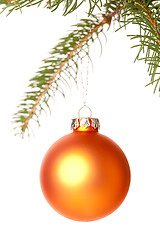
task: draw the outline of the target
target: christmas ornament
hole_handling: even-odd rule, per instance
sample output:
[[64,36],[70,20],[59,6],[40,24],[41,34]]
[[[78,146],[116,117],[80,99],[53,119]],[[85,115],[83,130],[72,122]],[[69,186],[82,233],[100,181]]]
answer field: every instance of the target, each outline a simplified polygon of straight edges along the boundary
[[91,117],[85,118],[80,117],[72,120],[71,128],[73,129],[73,132],[61,138],[52,145],[47,152],[42,163],[40,174],[40,181],[42,190],[45,197],[49,204],[60,214],[70,219],[80,221],[90,221],[102,218],[110,214],[120,206],[127,194],[130,183],[130,170],[128,162],[123,152],[117,144],[109,138],[103,135],[98,132],[99,124],[99,120]]

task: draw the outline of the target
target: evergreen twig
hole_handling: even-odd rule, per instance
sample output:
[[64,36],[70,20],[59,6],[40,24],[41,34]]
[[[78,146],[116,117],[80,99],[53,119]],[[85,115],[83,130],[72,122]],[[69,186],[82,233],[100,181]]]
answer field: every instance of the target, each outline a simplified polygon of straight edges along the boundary
[[[52,50],[49,58],[43,60],[44,65],[39,70],[36,76],[30,80],[29,91],[25,93],[25,96],[18,108],[19,110],[14,116],[14,120],[21,129],[22,135],[28,128],[30,120],[35,118],[36,121],[39,125],[39,117],[42,111],[45,111],[43,104],[44,104],[49,108],[48,100],[52,97],[54,92],[58,91],[65,95],[62,86],[62,82],[66,85],[70,86],[68,79],[76,79],[78,68],[78,60],[81,56],[80,52],[83,51],[87,57],[88,53],[88,46],[93,43],[98,39],[101,32],[104,34],[103,27],[106,23],[110,26],[112,19],[116,20],[121,24],[118,30],[130,24],[134,24],[138,25],[140,30],[139,34],[135,33],[128,36],[133,40],[138,40],[138,43],[132,46],[132,48],[137,48],[138,52],[135,61],[142,60],[148,64],[148,71],[151,78],[151,82],[145,86],[154,85],[154,92],[155,92],[160,81],[160,1],[152,0],[87,0],[89,4],[88,15],[92,16],[92,19],[83,19],[78,25],[78,31],[74,30],[66,37],[62,38],[58,44]],[[49,0],[44,7],[48,8],[52,11],[55,11],[62,3],[64,7],[63,15],[66,15],[74,11],[83,4],[86,0]],[[0,0],[0,4],[2,8],[2,12],[8,9],[10,14],[13,10],[17,10],[25,7],[38,6],[45,2],[42,0]],[[103,20],[101,21],[92,13],[96,8],[103,12]]]
[[[156,3],[158,2],[154,0],[138,0],[126,5],[122,14],[122,17],[126,18],[123,22],[124,26],[131,23],[134,24],[138,25],[140,29],[140,34],[128,35],[131,39],[138,40],[139,40],[139,44],[134,45],[132,48],[139,48],[138,53],[135,59],[135,61],[140,60],[146,61],[144,62],[148,64],[148,70],[149,74],[151,77],[151,83],[146,85],[146,86],[155,84],[154,90],[154,94],[158,86],[158,84],[160,80],[160,4]],[[159,90],[160,92],[160,87]]]
[[[80,51],[86,47],[85,51],[87,56],[88,55],[87,51],[89,42],[91,39],[91,43],[95,41],[97,37],[99,40],[99,33],[102,32],[104,23],[110,26],[112,17],[113,17],[120,12],[123,6],[122,5],[119,9],[107,15],[103,15],[103,19],[99,23],[99,19],[93,15],[94,20],[88,19],[84,19],[76,26],[80,30],[75,30],[74,32],[69,34],[67,37],[63,38],[59,44],[55,47],[51,53],[51,57],[42,61],[47,64],[40,68],[40,70],[34,78],[30,80],[32,84],[28,85],[32,88],[32,91],[26,93],[26,95],[19,107],[20,109],[15,115],[15,123],[21,123],[21,133],[24,133],[27,128],[28,130],[28,124],[30,119],[35,115],[38,123],[39,123],[39,115],[37,112],[37,108],[40,107],[39,113],[43,110],[42,103],[45,102],[48,107],[46,97],[51,87],[55,90],[59,90],[59,86],[60,86],[58,82],[61,81],[61,73],[64,71],[70,73],[70,68],[69,61],[71,61],[74,67],[72,67],[74,70],[74,74],[73,78],[75,79],[77,72],[78,67],[76,61],[74,60],[75,56],[79,56]],[[57,52],[61,55],[67,54],[65,58],[59,58],[61,57],[56,58]],[[93,37],[94,32],[96,37]],[[63,96],[63,90],[61,89]],[[91,25],[93,27],[90,29]],[[80,35],[82,37],[79,39]],[[48,99],[50,96],[48,94]]]
[[[47,0],[49,1],[43,0],[0,0],[0,3],[2,10],[0,13],[4,12],[4,11],[8,10],[8,15],[14,11],[15,10],[20,10],[22,13],[22,8],[27,7],[35,6],[40,7],[38,6],[43,5],[44,8],[47,8],[51,10],[52,12],[56,10],[62,5],[63,5],[63,14],[64,16],[71,13],[81,6],[82,4],[86,2],[86,0]],[[90,15],[96,8],[100,10],[102,6],[103,5],[102,0],[87,0],[89,4],[88,14]]]

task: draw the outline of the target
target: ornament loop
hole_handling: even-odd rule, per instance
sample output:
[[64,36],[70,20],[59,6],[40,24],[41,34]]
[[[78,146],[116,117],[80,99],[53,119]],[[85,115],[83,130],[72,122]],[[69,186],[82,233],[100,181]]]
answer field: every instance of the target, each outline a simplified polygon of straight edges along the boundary
[[84,118],[80,116],[80,113],[82,109],[87,108],[90,112],[90,119],[92,115],[92,111],[88,106],[84,105],[84,106],[80,108],[78,112],[78,117],[80,118]]

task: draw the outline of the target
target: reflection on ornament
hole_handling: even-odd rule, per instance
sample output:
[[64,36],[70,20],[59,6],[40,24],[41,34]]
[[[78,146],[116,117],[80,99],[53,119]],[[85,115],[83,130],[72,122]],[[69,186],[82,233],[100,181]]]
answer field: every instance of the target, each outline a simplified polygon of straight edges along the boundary
[[79,221],[90,221],[102,218],[108,215],[117,209],[123,201],[128,191],[130,183],[130,170],[128,162],[124,154],[118,145],[110,139],[102,134],[98,133],[99,122],[98,119],[88,118],[84,118],[82,119],[74,119],[72,122],[73,133],[66,135],[53,144],[47,152],[42,163],[40,174],[41,187],[44,195],[49,204],[58,212],[62,215],[68,218]]
[[71,186],[80,184],[85,181],[86,178],[89,173],[89,166],[86,160],[83,156],[80,156],[76,153],[71,155],[65,156],[64,157],[61,161],[61,162],[58,166],[57,173],[58,171],[59,179],[63,181],[63,183]]

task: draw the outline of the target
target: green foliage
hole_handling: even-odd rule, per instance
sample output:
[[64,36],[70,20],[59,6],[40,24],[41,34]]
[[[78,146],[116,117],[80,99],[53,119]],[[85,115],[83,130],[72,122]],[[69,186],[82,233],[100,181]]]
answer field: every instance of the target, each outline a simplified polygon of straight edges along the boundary
[[116,0],[106,0],[105,4],[104,5],[106,10],[106,14],[112,13],[113,11],[118,10],[121,6],[122,8],[122,6],[124,3],[124,1],[118,0],[114,1]]
[[[26,130],[29,130],[29,126],[28,122],[32,117],[39,125],[39,117],[43,110],[44,112],[47,106],[49,110],[48,100],[52,97],[54,98],[55,92],[60,92],[64,97],[65,95],[63,88],[67,86],[66,85],[70,87],[70,81],[73,80],[76,84],[76,78],[78,71],[78,59],[83,58],[89,55],[88,49],[91,44],[95,43],[96,39],[100,40],[99,36],[103,29],[103,26],[100,25],[99,20],[96,16],[93,16],[92,19],[82,19],[79,24],[73,26],[73,31],[69,33],[66,37],[61,38],[58,44],[52,49],[48,58],[43,60],[43,66],[39,70],[36,75],[36,76],[30,79],[30,83],[23,99],[18,107],[18,111],[14,116],[14,121],[16,124],[16,128],[18,128],[18,133],[21,133],[23,135]],[[95,30],[91,35],[90,28]]]
[[[18,111],[14,116],[14,121],[19,128],[20,126],[20,133],[24,134],[24,133],[29,127],[29,120],[34,119],[39,125],[39,117],[42,111],[45,111],[45,105],[49,110],[49,105],[48,101],[57,91],[61,92],[64,97],[65,95],[64,86],[70,86],[70,80],[73,79],[75,83],[78,70],[78,61],[82,56],[81,52],[83,51],[83,56],[88,56],[88,48],[97,38],[100,42],[99,36],[100,32],[104,33],[102,24],[100,24],[99,20],[93,13],[95,9],[100,11],[101,15],[104,16],[106,23],[110,25],[111,21],[117,21],[121,24],[118,30],[131,24],[139,25],[139,33],[132,33],[129,37],[137,42],[133,46],[133,48],[137,48],[137,55],[134,61],[143,60],[148,66],[148,72],[151,78],[151,82],[147,85],[154,85],[154,93],[158,87],[160,93],[159,81],[160,83],[160,2],[155,0],[72,0],[49,0],[47,3],[42,0],[0,0],[2,12],[8,9],[8,14],[15,10],[21,9],[24,7],[39,6],[43,4],[44,7],[54,11],[60,7],[58,6],[63,6],[63,16],[71,13],[81,6],[84,2],[88,1],[88,10],[87,15],[92,15],[92,19],[82,19],[78,26],[73,26],[73,31],[69,33],[69,35],[60,39],[59,43],[52,49],[48,58],[43,60],[43,65],[38,71],[36,76],[31,79],[28,89],[22,101],[18,107]],[[94,29],[95,30],[89,36],[88,33]]]
[[[2,10],[1,12],[5,12],[3,11],[8,10],[8,14],[10,14],[14,10],[18,10],[22,11],[22,8],[27,7],[35,6],[36,5],[38,7],[43,4],[44,7],[49,9],[52,11],[53,11],[57,10],[62,4],[63,8],[63,15],[67,15],[67,14],[71,13],[81,6],[86,0],[49,0],[46,3],[46,0],[0,0],[0,3]],[[100,10],[102,6],[103,5],[102,0],[87,0],[89,6],[88,11],[88,15],[92,14],[92,13],[94,10],[96,8]]]
[[[143,1],[141,0],[136,0],[130,4],[126,4],[125,8],[121,15],[121,17],[125,20],[120,20],[123,24],[123,26],[125,26],[131,23],[131,24],[135,24],[139,26],[139,34],[134,34],[128,36],[133,40],[138,40],[139,43],[133,46],[132,48],[138,48],[138,52],[135,61],[140,60],[146,61],[144,62],[148,64],[148,70],[149,74],[151,77],[151,82],[146,86],[150,85],[154,85],[154,94],[158,86],[160,79],[160,4],[158,1],[150,0]],[[160,91],[160,86],[159,88],[159,93]]]
[[44,0],[0,0],[1,11],[0,12],[1,13],[7,10],[8,10],[7,16],[8,15],[14,11],[15,10],[20,10],[22,13],[22,8],[27,7],[33,6],[35,5],[40,6],[43,1]]

